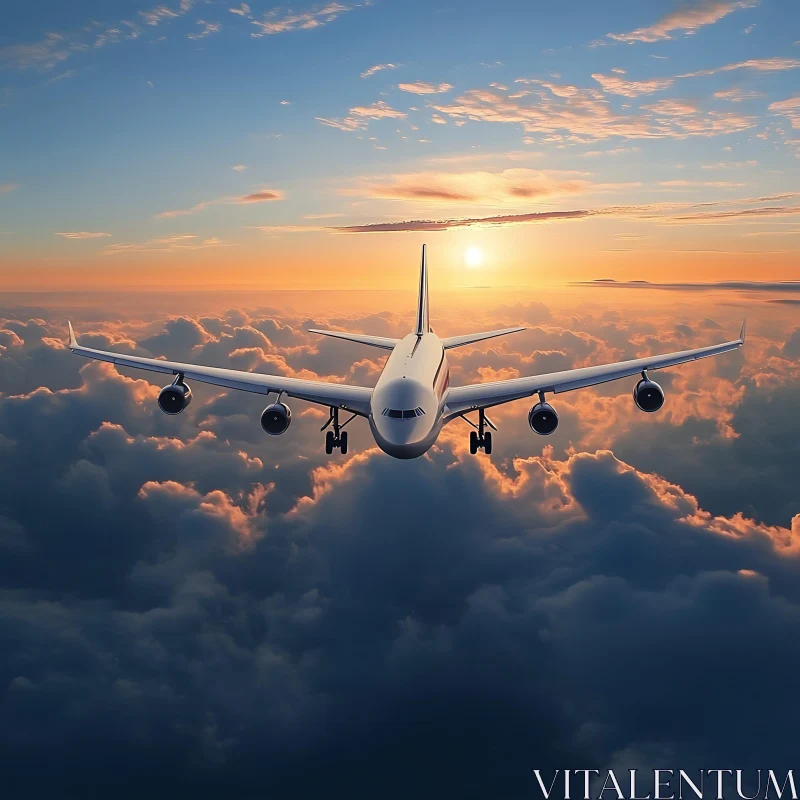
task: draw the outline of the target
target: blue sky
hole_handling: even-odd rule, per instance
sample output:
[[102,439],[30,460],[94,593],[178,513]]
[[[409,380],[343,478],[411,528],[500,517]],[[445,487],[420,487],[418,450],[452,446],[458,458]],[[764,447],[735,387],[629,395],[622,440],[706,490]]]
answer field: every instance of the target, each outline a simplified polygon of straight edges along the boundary
[[[177,253],[211,265],[225,247],[228,264],[249,264],[265,247],[288,258],[333,253],[337,262],[374,255],[387,245],[362,236],[331,237],[328,228],[414,220],[470,219],[569,210],[603,211],[604,221],[551,226],[559,235],[501,220],[518,274],[533,236],[552,264],[570,267],[599,240],[605,253],[657,248],[659,262],[673,249],[759,252],[773,277],[786,277],[798,241],[790,197],[772,201],[784,210],[756,216],[754,199],[790,194],[797,183],[799,144],[800,12],[792,0],[714,0],[703,2],[462,3],[446,5],[388,0],[283,6],[187,1],[154,6],[133,2],[46,3],[19,7],[0,42],[1,144],[7,156],[0,168],[0,223],[9,267],[49,269],[116,258],[117,269],[154,268]],[[730,244],[731,224],[703,220],[703,242],[697,238],[697,222],[676,219],[696,203],[713,203],[712,211],[746,211],[749,238]],[[468,226],[489,256],[502,250],[481,222]],[[654,204],[673,218],[650,229],[640,218]],[[609,218],[608,208],[636,206],[641,222]],[[447,239],[446,258],[457,259],[465,233]],[[719,265],[727,278],[743,267],[735,258]],[[684,204],[672,213],[663,203]]]

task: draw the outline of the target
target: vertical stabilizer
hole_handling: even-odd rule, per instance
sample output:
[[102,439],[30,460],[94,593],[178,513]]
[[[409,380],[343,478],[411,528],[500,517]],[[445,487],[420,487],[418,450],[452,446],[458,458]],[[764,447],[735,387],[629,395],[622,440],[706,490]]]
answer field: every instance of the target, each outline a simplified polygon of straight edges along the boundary
[[428,287],[426,245],[423,243],[421,260],[419,290],[415,334],[421,335],[430,331]]

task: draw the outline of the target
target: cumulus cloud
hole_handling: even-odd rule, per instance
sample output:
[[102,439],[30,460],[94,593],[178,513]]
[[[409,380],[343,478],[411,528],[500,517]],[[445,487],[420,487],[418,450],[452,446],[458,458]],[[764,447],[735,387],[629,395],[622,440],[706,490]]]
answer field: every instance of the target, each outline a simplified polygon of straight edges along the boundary
[[700,28],[717,22],[737,9],[750,8],[758,4],[759,0],[701,0],[688,4],[684,4],[681,8],[669,13],[652,25],[636,29],[627,33],[610,33],[606,35],[612,40],[629,43],[638,42],[653,42],[672,38],[671,34],[681,31],[687,34],[693,34]]
[[800,128],[800,96],[780,101],[774,102],[769,105],[769,110],[790,118],[793,128]]
[[[490,90],[471,90],[455,99],[455,103],[432,105],[434,110],[458,120],[468,119],[487,122],[521,124],[525,133],[543,133],[548,135],[545,141],[560,143],[586,143],[617,136],[627,138],[672,138],[681,139],[696,136],[710,137],[745,130],[756,124],[755,118],[731,112],[708,111],[689,116],[683,114],[664,116],[646,108],[635,113],[616,113],[599,90],[549,84],[537,81],[528,81],[543,86],[528,98],[514,99]],[[597,76],[619,93],[643,94],[665,88],[660,81],[626,81],[616,76]]]
[[[520,795],[531,789],[530,765],[548,769],[568,758],[610,763],[647,742],[661,742],[677,761],[692,762],[708,750],[684,725],[663,726],[670,713],[683,721],[702,697],[715,759],[755,758],[732,732],[743,718],[779,764],[793,757],[792,743],[776,733],[771,721],[794,703],[793,694],[768,688],[792,685],[800,628],[797,524],[767,525],[741,514],[712,515],[684,488],[600,451],[559,458],[551,451],[511,460],[503,471],[447,437],[429,458],[401,465],[369,450],[342,461],[297,465],[297,446],[282,453],[280,470],[208,430],[173,437],[147,425],[182,426],[185,421],[153,416],[153,394],[107,365],[90,365],[81,388],[0,399],[0,433],[13,441],[46,442],[60,426],[59,447],[13,448],[0,465],[3,475],[37,472],[36,492],[7,493],[0,505],[4,580],[13,582],[0,616],[7,712],[0,734],[16,748],[4,779],[40,795],[54,790],[49,771],[31,769],[45,751],[62,753],[57,790],[71,793],[124,781],[134,795],[147,789],[167,752],[171,768],[159,783],[202,794],[211,782],[233,795],[257,793],[268,769],[272,790],[305,795],[346,790],[356,769],[369,786],[383,779],[400,753],[427,752],[438,742],[434,767],[410,757],[388,794],[398,798],[442,782],[459,795],[475,789]],[[601,645],[622,633],[632,645],[621,650]],[[421,509],[429,509],[437,535],[419,522]],[[708,683],[708,673],[725,670],[726,682]],[[463,501],[443,507],[440,499],[455,492]],[[600,655],[589,664],[580,657],[587,647]],[[482,766],[463,775],[464,758]],[[324,771],[305,769],[309,761],[327,765]],[[777,657],[761,658],[765,641]],[[440,747],[458,734],[458,747]],[[33,502],[45,490],[51,503]],[[644,702],[654,714],[637,713]]]
[[444,93],[451,90],[453,86],[446,83],[441,83],[437,85],[424,82],[414,82],[412,83],[401,83],[397,86],[400,90],[411,93],[421,95]]
[[606,92],[632,98],[664,90],[672,86],[674,81],[670,78],[639,81],[627,80],[616,76],[594,73],[591,77],[599,83]]

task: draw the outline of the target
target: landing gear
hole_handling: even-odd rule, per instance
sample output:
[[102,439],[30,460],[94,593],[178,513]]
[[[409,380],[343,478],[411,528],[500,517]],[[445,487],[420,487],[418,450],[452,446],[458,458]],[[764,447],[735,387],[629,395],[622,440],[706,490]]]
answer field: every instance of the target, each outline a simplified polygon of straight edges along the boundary
[[339,407],[331,407],[329,418],[326,423],[322,426],[321,431],[325,431],[330,425],[333,429],[327,431],[325,439],[325,451],[330,456],[337,447],[344,456],[348,452],[348,433],[342,429],[358,415],[354,414],[341,424],[339,422]]
[[496,431],[496,427],[486,415],[483,409],[478,409],[479,419],[477,426],[464,416],[464,419],[476,429],[470,432],[469,443],[470,454],[475,455],[481,447],[488,456],[492,453],[492,432],[485,429],[487,425]]

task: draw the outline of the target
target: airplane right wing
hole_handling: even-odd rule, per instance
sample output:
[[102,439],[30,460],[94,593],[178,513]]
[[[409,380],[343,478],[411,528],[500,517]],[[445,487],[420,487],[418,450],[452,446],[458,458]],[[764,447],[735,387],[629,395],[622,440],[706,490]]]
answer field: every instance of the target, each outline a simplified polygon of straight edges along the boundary
[[69,348],[73,353],[88,358],[108,362],[119,366],[130,367],[173,375],[182,375],[187,379],[231,389],[241,390],[260,394],[283,393],[289,396],[326,406],[344,409],[362,416],[368,416],[372,389],[348,385],[247,372],[222,368],[217,368],[121,354],[79,346],[72,327],[68,322],[70,335]]
[[445,422],[469,411],[495,406],[534,395],[540,392],[561,393],[636,375],[645,371],[657,370],[736,350],[743,345],[745,338],[745,325],[743,324],[739,339],[717,345],[604,365],[594,366],[541,375],[450,388],[446,399]]
[[445,350],[454,348],[497,337],[526,330],[526,327],[512,327],[509,328],[491,331],[476,333],[444,338],[442,340],[442,344]]

